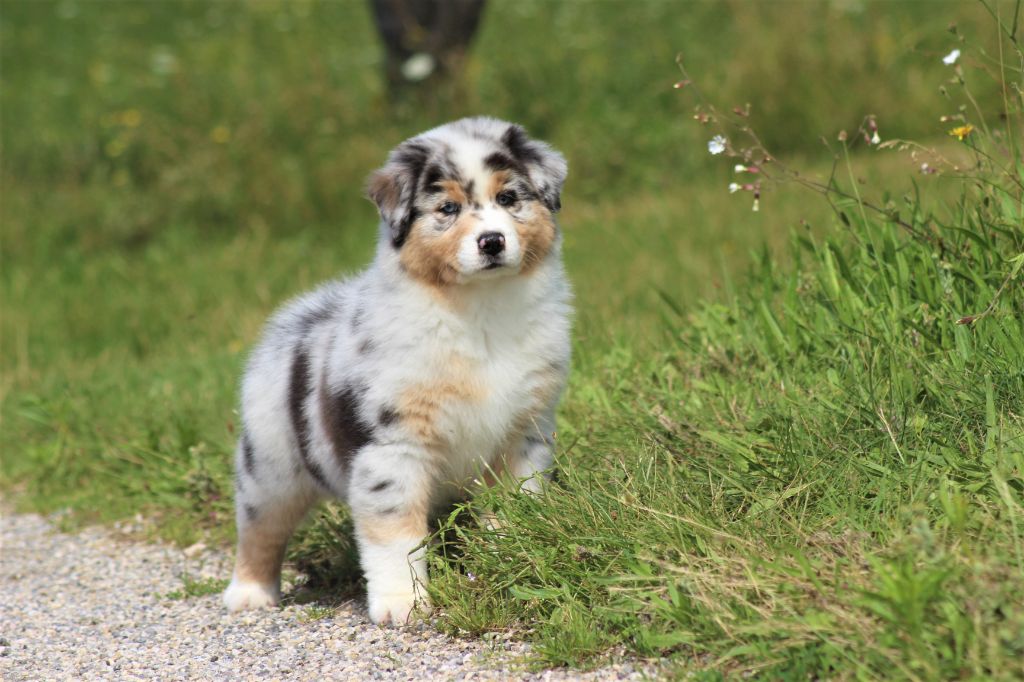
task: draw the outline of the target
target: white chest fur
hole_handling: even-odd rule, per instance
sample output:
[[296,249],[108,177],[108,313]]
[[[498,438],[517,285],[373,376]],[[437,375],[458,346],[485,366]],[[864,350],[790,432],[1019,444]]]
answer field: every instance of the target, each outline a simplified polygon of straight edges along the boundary
[[[374,304],[366,319],[367,333],[379,341],[379,353],[357,367],[374,400],[389,402],[402,419],[403,435],[426,446],[439,459],[439,474],[450,481],[477,476],[527,431],[536,431],[538,437],[548,438],[552,429],[550,411],[563,386],[569,362],[570,295],[559,263],[553,259],[548,272],[538,272],[532,278],[489,283],[478,291],[468,288],[456,299],[441,299],[420,285],[382,290],[369,281],[365,291]],[[351,358],[338,357],[334,363],[344,372]]]

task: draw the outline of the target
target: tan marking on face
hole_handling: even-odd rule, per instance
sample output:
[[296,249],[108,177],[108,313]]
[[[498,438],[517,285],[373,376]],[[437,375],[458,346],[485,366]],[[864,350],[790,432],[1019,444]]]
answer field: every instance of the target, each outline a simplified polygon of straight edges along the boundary
[[[554,243],[557,232],[551,213],[540,201],[531,201],[528,211],[520,213],[521,220],[515,220],[515,227],[523,253],[521,274],[528,274],[546,257]],[[493,199],[503,190],[512,176],[508,170],[494,172],[490,178],[488,186],[488,198]]]
[[464,207],[469,204],[470,198],[466,195],[463,187],[457,182],[453,180],[443,180],[436,183],[443,189],[449,200],[459,204]]
[[550,251],[556,239],[557,231],[550,211],[538,201],[533,201],[531,214],[522,222],[516,221],[515,227],[523,252],[521,274],[528,274],[544,260]]
[[442,431],[440,423],[448,406],[454,403],[469,403],[478,402],[483,399],[485,392],[476,380],[470,364],[464,359],[454,355],[446,365],[444,375],[435,381],[415,385],[403,392],[398,399],[398,413],[403,424],[421,443],[431,449],[442,447],[448,444],[449,436]]
[[505,186],[511,177],[511,173],[505,169],[500,171],[497,171],[490,176],[488,184],[487,191],[485,196],[489,199],[493,199]]
[[424,216],[414,223],[407,239],[400,252],[400,261],[409,275],[418,280],[433,287],[442,288],[455,283],[459,274],[457,257],[461,241],[477,227],[478,219],[464,213],[455,220],[453,225],[440,232],[435,229],[436,221],[433,216]]

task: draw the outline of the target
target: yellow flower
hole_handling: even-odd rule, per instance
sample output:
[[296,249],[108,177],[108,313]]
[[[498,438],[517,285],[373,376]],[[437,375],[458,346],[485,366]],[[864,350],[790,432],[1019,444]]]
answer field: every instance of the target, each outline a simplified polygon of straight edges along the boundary
[[225,144],[231,139],[231,131],[225,125],[217,125],[210,133],[210,139],[218,144]]
[[122,137],[116,137],[104,145],[104,150],[109,157],[114,158],[120,156],[128,147],[126,140]]
[[969,124],[965,124],[965,125],[957,127],[949,131],[948,135],[956,137],[959,140],[964,140],[974,129],[973,125]]
[[95,62],[89,66],[88,72],[91,81],[95,84],[101,85],[109,83],[112,77],[112,69],[108,64],[100,62]]
[[137,127],[140,125],[142,118],[141,112],[137,109],[132,108],[122,111],[119,116],[120,122],[124,126],[132,128]]

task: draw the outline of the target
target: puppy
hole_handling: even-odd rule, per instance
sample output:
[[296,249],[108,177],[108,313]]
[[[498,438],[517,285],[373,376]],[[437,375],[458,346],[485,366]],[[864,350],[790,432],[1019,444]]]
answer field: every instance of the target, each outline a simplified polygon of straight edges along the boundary
[[522,127],[490,118],[469,118],[444,125],[401,143],[368,182],[368,193],[380,212],[379,244],[371,267],[351,280],[333,282],[288,304],[271,319],[247,366],[242,383],[242,428],[236,456],[237,558],[232,580],[223,597],[231,611],[278,603],[281,566],[289,536],[311,506],[324,497],[341,498],[350,506],[368,591],[369,617],[375,623],[406,623],[427,575],[423,544],[431,511],[505,472],[522,480],[523,489],[538,490],[538,475],[552,463],[554,411],[565,384],[570,356],[570,291],[560,257],[561,237],[554,218],[568,167],[563,157],[544,143],[529,139]]

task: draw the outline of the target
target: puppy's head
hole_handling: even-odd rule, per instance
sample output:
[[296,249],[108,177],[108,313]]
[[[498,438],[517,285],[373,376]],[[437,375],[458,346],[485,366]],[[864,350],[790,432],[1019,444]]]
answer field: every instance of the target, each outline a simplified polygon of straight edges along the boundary
[[468,118],[442,126],[405,141],[390,154],[387,164],[370,177],[367,194],[377,204],[383,223],[382,237],[388,240],[408,274],[427,283],[440,286],[462,284],[478,280],[528,273],[548,256],[558,237],[553,215],[560,207],[560,193],[568,170],[564,157],[546,144],[529,139],[521,126],[489,118]]

